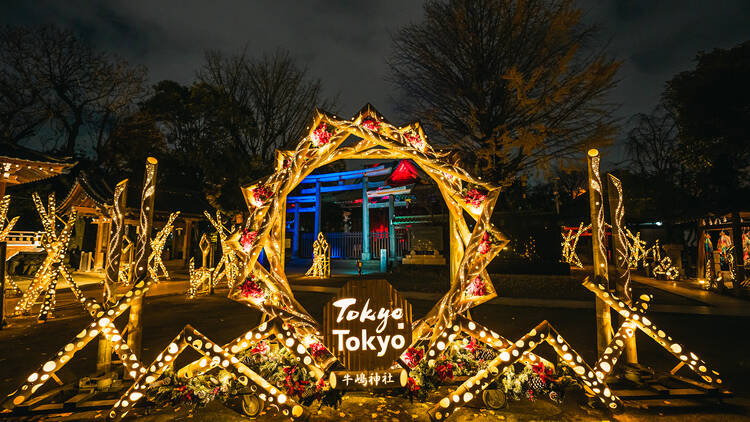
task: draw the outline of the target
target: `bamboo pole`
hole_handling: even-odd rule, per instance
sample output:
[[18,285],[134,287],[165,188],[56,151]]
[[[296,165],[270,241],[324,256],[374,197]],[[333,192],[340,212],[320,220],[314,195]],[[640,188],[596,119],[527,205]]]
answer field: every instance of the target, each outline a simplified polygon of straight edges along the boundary
[[[154,196],[158,161],[152,157],[147,157],[141,202],[139,221],[139,229],[135,259],[134,286],[148,277],[148,258],[150,254],[151,232],[153,221]],[[129,321],[127,326],[128,334],[127,344],[136,355],[141,355],[142,326],[141,317],[144,294],[134,298],[131,304],[129,315]]]
[[[597,282],[609,288],[606,248],[604,212],[603,203],[603,188],[599,171],[600,163],[599,151],[595,149],[590,149],[587,155],[589,187],[589,196],[592,233],[594,275]],[[602,356],[612,337],[611,317],[609,307],[598,297],[595,303],[595,308],[597,327],[597,346],[598,356]]]

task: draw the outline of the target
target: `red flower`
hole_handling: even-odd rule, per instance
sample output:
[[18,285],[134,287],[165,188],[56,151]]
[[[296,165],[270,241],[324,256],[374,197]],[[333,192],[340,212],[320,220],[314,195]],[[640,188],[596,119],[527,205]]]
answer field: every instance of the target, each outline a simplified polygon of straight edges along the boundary
[[423,151],[425,146],[423,139],[416,133],[412,131],[404,133],[404,136],[411,145],[415,148],[421,151]]
[[315,129],[311,135],[311,139],[312,143],[315,147],[319,147],[328,143],[329,143],[333,135],[333,131],[330,131],[326,123],[320,123],[318,127]]
[[449,362],[443,363],[445,364],[436,365],[435,369],[442,383],[447,379],[452,380],[453,378],[453,365]]
[[481,346],[479,344],[476,340],[476,339],[472,337],[469,343],[465,347],[469,352],[474,353],[479,350]]
[[481,240],[479,245],[478,250],[481,254],[486,254],[489,252],[490,248],[492,245],[492,243],[489,232],[485,232]]
[[411,377],[408,377],[407,383],[407,387],[410,392],[414,393],[420,390],[420,386],[416,383],[415,379]]
[[404,360],[407,365],[411,368],[416,367],[423,357],[424,353],[422,349],[417,349],[413,347],[409,347],[404,355]]
[[293,396],[297,396],[301,398],[305,390],[306,386],[310,382],[302,380],[295,380],[293,377],[297,369],[296,367],[288,366],[283,368],[283,370],[286,375],[284,381],[284,386],[286,390],[288,395]]
[[255,298],[260,298],[264,296],[265,292],[261,284],[251,276],[245,280],[240,287],[241,291],[241,294],[245,297],[251,296]]
[[534,372],[543,382],[546,386],[550,381],[554,381],[552,368],[547,367],[544,363],[540,361],[532,366]]
[[325,355],[327,349],[325,347],[320,341],[310,344],[308,350],[312,357],[317,359],[318,358],[324,355]]
[[257,237],[258,233],[257,231],[250,231],[249,229],[245,229],[240,240],[240,243],[245,253],[248,253],[250,250]]
[[319,391],[325,388],[326,380],[325,382],[325,377],[321,377],[316,384],[316,391]]
[[265,355],[269,350],[270,349],[266,341],[260,341],[256,346],[251,349],[251,353],[254,355],[259,354]]
[[467,204],[475,207],[479,207],[483,203],[487,196],[474,187],[466,192],[463,198],[466,203]]
[[466,290],[468,294],[475,297],[479,297],[483,296],[487,294],[486,287],[485,283],[482,280],[480,276],[476,276]]
[[367,117],[362,121],[361,126],[369,130],[378,132],[382,124],[380,122],[371,117]]
[[261,206],[272,196],[272,192],[266,186],[262,185],[253,189],[253,193],[254,205],[257,207]]

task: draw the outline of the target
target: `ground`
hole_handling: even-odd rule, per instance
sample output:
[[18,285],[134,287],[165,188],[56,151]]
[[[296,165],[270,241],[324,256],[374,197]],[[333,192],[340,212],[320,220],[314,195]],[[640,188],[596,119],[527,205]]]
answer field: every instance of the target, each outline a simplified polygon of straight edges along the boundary
[[[638,409],[639,403],[631,402],[623,415],[609,415],[582,405],[583,397],[568,397],[561,408],[542,400],[535,402],[513,402],[500,412],[467,407],[456,413],[453,420],[616,420],[620,421],[651,420],[688,422],[694,420],[750,420],[750,366],[747,351],[750,347],[750,337],[743,332],[750,316],[748,302],[666,283],[641,280],[635,286],[636,294],[654,293],[651,319],[718,370],[735,396],[721,404],[672,403],[651,403],[649,409]],[[595,330],[593,314],[593,295],[579,285],[586,273],[576,271],[570,276],[492,276],[501,297],[471,310],[473,318],[512,339],[518,338],[544,319],[548,320],[588,362],[595,362]],[[173,272],[175,281],[163,281],[150,292],[144,303],[143,362],[150,362],[187,323],[218,343],[225,343],[260,322],[260,313],[228,299],[224,288],[212,295],[190,300],[184,296],[187,286],[183,272]],[[56,317],[44,324],[37,324],[34,317],[13,320],[11,326],[0,331],[0,394],[9,394],[49,356],[53,354],[90,321],[66,290],[59,295]],[[427,420],[426,411],[432,403],[411,403],[405,398],[350,393],[346,395],[340,409],[324,408],[312,411],[312,420]],[[441,295],[439,271],[399,269],[391,274],[375,274],[378,265],[367,263],[365,277],[387,277],[412,304],[415,318],[423,316]],[[323,306],[343,282],[357,276],[349,263],[334,263],[332,280],[313,280],[299,276],[307,263],[297,262],[287,266],[296,296],[315,318],[321,319]],[[137,409],[138,420],[246,420],[231,406],[213,405],[191,412],[181,409]],[[676,364],[675,359],[648,338],[638,333],[639,361],[658,370],[668,371]],[[92,342],[58,373],[63,382],[73,382],[79,374],[93,373],[97,348]],[[44,416],[44,420],[89,420],[103,417],[104,411]],[[100,295],[99,276],[77,275],[87,295]],[[278,420],[271,412],[256,418],[260,420]],[[434,392],[429,400],[437,401],[440,392]]]

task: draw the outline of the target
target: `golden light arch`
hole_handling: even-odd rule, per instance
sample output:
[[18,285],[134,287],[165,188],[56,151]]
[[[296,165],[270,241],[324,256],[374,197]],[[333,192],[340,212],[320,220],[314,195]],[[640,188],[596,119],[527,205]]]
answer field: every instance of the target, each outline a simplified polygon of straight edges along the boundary
[[[412,159],[436,182],[450,213],[450,254],[451,278],[449,291],[415,327],[414,339],[418,339],[434,324],[447,326],[461,313],[496,296],[495,291],[485,267],[509,241],[490,221],[493,209],[499,195],[500,187],[475,178],[454,162],[450,162],[447,153],[438,152],[429,144],[419,123],[413,123],[398,127],[391,124],[368,103],[353,118],[346,120],[319,110],[315,111],[307,133],[294,151],[277,151],[274,174],[243,188],[243,195],[250,211],[245,228],[234,233],[229,240],[239,255],[245,259],[241,279],[251,277],[263,283],[270,294],[265,298],[245,297],[240,292],[240,282],[235,283],[229,294],[231,298],[257,308],[271,316],[279,316],[282,309],[287,317],[285,321],[304,335],[317,331],[317,324],[305,309],[295,300],[285,273],[283,263],[283,240],[285,224],[286,198],[304,178],[320,167],[342,159]],[[466,294],[472,282],[482,282],[482,295]],[[268,271],[257,262],[261,250],[265,251],[269,264]],[[349,146],[341,146],[350,135],[357,137],[359,141]],[[465,215],[475,220],[474,229],[470,230]]]

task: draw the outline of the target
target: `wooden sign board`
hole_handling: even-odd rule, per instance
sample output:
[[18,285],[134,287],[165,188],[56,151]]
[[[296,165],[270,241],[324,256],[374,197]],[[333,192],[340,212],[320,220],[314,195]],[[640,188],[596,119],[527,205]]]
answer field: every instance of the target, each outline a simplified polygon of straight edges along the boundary
[[412,324],[412,312],[410,304],[398,294],[386,280],[354,280],[344,285],[337,294],[324,308],[324,340],[327,346],[349,371],[375,371],[389,369],[411,343]]

